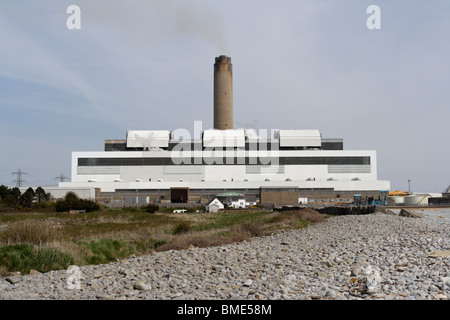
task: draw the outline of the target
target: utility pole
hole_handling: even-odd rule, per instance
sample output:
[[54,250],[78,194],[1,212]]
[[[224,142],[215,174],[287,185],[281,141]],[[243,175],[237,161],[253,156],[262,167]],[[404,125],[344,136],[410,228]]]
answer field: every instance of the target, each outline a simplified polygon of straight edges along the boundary
[[65,182],[63,181],[70,178],[66,177],[62,174],[60,176],[56,177],[55,178],[55,179],[59,179],[60,181],[61,182]]
[[411,193],[410,184],[411,180],[409,178],[408,180],[408,193]]
[[23,183],[27,181],[23,180],[23,175],[27,175],[29,173],[24,172],[20,169],[18,169],[18,171],[12,173],[12,174],[17,176],[17,178],[11,182],[17,183],[16,184],[16,186],[20,188],[21,186],[22,188]]

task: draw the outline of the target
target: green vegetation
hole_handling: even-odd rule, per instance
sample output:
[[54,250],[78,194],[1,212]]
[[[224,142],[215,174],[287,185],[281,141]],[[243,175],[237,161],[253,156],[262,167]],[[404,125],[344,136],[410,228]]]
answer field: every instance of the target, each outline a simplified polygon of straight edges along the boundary
[[103,264],[111,262],[117,259],[121,259],[131,255],[134,251],[131,245],[123,241],[116,240],[112,239],[102,239],[98,240],[92,240],[88,242],[79,242],[79,245],[89,250],[91,254],[86,257],[86,262],[89,264]]
[[81,199],[73,192],[68,192],[63,200],[57,200],[55,206],[57,212],[64,212],[72,210],[83,210],[87,212],[91,212],[100,210],[100,206],[96,202],[91,200]]
[[158,211],[159,210],[159,206],[154,204],[150,204],[145,207],[146,212],[150,213],[154,213]]
[[199,231],[224,228],[233,226],[243,224],[250,221],[262,221],[263,217],[267,217],[268,213],[264,211],[257,211],[235,210],[231,210],[224,214],[207,214],[206,219],[200,223],[196,225],[195,230]]
[[10,188],[0,184],[0,212],[7,212],[12,210],[10,209],[22,210],[26,209],[30,210],[33,209],[38,208],[42,210],[47,209],[47,205],[51,210],[53,206],[50,201],[50,194],[45,192],[45,190],[41,187],[39,187],[34,190],[30,187],[23,194],[18,187]]
[[22,273],[28,273],[32,269],[42,272],[46,272],[59,269],[65,269],[73,263],[73,258],[66,254],[54,249],[48,249],[38,248],[32,245],[26,244],[18,244],[16,245],[9,245],[0,247],[0,266],[9,271],[18,271]]
[[177,234],[188,233],[191,229],[191,225],[190,223],[186,221],[181,221],[183,222],[178,223],[175,227],[173,231],[173,234]]
[[100,206],[94,201],[79,198],[74,192],[68,192],[64,199],[54,202],[50,201],[50,194],[45,192],[45,190],[41,187],[37,187],[36,190],[30,187],[22,193],[19,188],[9,188],[1,184],[0,189],[0,212],[22,211],[20,212],[28,211],[53,212],[55,211],[60,212],[64,212],[72,210],[83,210],[87,212],[91,212],[100,210]]
[[[312,210],[277,212],[268,212],[260,210],[229,210],[219,213],[198,213],[193,209],[188,213],[174,213],[170,210],[156,210],[156,205],[141,208],[100,209],[95,211],[72,214],[66,211],[62,212],[56,211],[36,212],[11,208],[8,212],[0,212],[0,275],[5,275],[13,271],[28,272],[33,269],[43,272],[56,269],[65,269],[72,264],[78,265],[108,263],[136,255],[147,254],[153,251],[185,249],[191,246],[202,247],[221,245],[245,240],[257,236],[262,236],[283,230],[307,227],[311,224],[323,221],[326,217]],[[69,194],[62,200],[74,206],[81,200],[73,194]]]
[[16,223],[12,224],[2,232],[0,232],[0,241],[10,243],[23,243],[35,245],[38,245],[60,239],[61,237],[61,231],[56,226],[45,220],[25,219],[27,220],[20,220]]

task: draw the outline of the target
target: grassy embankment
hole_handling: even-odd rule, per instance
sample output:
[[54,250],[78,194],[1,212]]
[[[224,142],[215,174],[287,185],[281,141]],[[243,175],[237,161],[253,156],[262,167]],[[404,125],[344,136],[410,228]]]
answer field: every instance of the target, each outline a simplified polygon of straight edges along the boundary
[[191,246],[204,247],[238,242],[257,236],[262,236],[282,230],[302,228],[324,220],[324,216],[312,210],[277,212],[269,212],[254,210],[231,210],[221,213],[158,213],[151,214],[139,209],[126,208],[122,209],[107,209],[94,212],[77,214],[61,213],[0,213],[0,276],[5,276],[14,271],[19,271],[23,274],[35,270],[42,272],[66,268],[71,264],[80,265],[106,263],[134,255],[148,254],[153,251],[159,251],[185,249]]

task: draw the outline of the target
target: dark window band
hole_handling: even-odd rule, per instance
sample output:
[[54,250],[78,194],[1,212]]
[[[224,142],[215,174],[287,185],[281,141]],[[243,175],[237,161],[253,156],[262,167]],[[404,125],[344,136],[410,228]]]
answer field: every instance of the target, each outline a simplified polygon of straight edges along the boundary
[[270,165],[272,164],[287,165],[370,165],[370,157],[366,156],[346,156],[342,157],[295,157],[265,158],[195,158],[178,159],[174,161],[170,158],[78,158],[78,166],[152,166],[175,165],[234,165]]

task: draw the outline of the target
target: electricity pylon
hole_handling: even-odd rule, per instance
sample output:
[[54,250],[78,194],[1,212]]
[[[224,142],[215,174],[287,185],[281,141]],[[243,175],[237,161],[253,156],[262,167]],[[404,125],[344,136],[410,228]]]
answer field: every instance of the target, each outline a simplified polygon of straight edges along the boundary
[[27,181],[23,180],[23,175],[27,175],[29,173],[24,172],[20,169],[18,169],[18,171],[12,173],[12,174],[17,176],[17,178],[11,182],[17,183],[16,184],[16,186],[20,188],[21,186],[22,188],[23,183]]
[[56,177],[55,178],[55,179],[59,179],[60,181],[61,182],[65,182],[63,181],[70,178],[66,177],[62,174],[60,176]]

